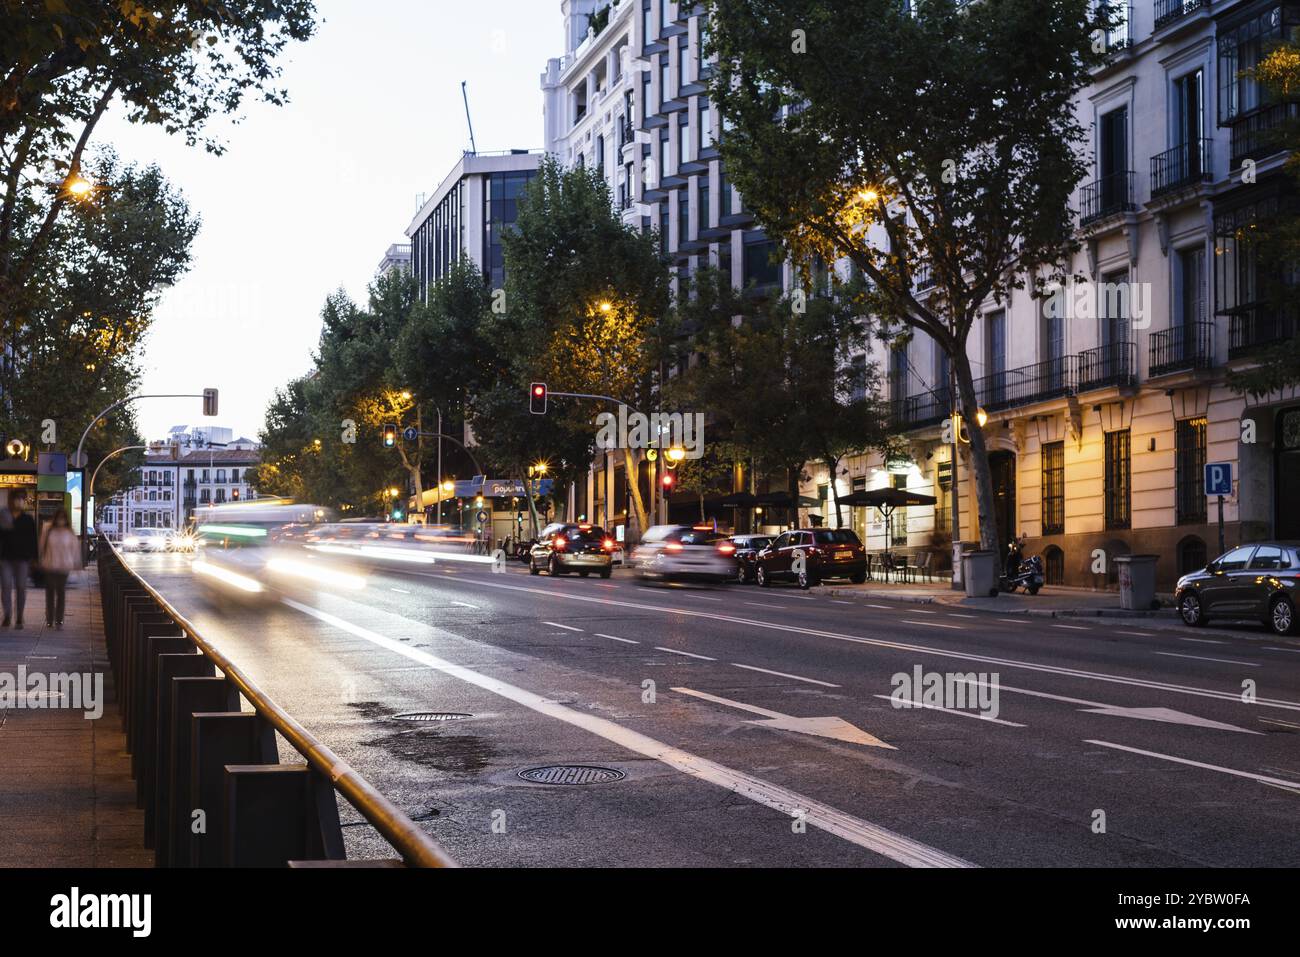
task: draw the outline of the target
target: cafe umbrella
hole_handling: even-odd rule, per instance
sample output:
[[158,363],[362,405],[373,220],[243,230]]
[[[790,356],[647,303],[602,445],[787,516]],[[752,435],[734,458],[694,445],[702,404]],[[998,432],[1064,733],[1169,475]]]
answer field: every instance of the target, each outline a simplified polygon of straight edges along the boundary
[[[840,504],[852,507],[875,507],[880,513],[888,529],[893,510],[902,507],[936,505],[937,499],[933,496],[891,487],[887,487],[871,490],[860,490],[840,499]],[[886,564],[892,564],[892,554],[887,546],[885,553]]]

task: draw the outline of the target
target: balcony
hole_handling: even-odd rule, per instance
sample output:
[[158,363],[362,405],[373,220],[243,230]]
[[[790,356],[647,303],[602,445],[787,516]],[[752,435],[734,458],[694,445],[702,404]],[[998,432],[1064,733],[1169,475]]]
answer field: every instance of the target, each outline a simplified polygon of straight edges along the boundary
[[1177,326],[1151,334],[1149,338],[1149,377],[1157,377],[1183,371],[1212,368],[1214,361],[1214,326],[1212,322],[1201,321]]
[[1272,104],[1230,121],[1231,135],[1231,154],[1233,167],[1246,159],[1258,159],[1275,153],[1284,151],[1285,147],[1279,138],[1280,127],[1300,120],[1300,102],[1289,102]]
[[936,281],[933,275],[930,264],[927,262],[918,265],[914,271],[913,276],[916,291],[921,292],[927,291],[936,285]]
[[1080,353],[1077,357],[1078,365],[1078,393],[1114,386],[1123,387],[1136,385],[1136,344],[1129,342],[1116,342]]
[[1151,190],[1152,198],[1199,183],[1212,181],[1212,153],[1213,141],[1208,138],[1202,138],[1176,147],[1151,158]]
[[1117,52],[1130,48],[1133,43],[1132,29],[1133,11],[1133,5],[1110,2],[1109,6],[1114,24],[1105,34],[1105,52]]
[[1153,28],[1157,31],[1207,6],[1207,0],[1156,0],[1154,10],[1155,18]]
[[1235,359],[1255,354],[1272,346],[1290,341],[1300,333],[1300,325],[1294,312],[1280,312],[1271,307],[1261,306],[1252,308],[1231,316],[1229,326],[1229,359]]
[[992,374],[975,380],[975,391],[981,406],[989,411],[993,411],[1027,405],[1074,393],[1077,382],[1077,356],[1063,356],[1035,364]]
[[1134,197],[1135,171],[1121,171],[1103,177],[1083,187],[1081,191],[1081,212],[1080,225],[1088,225],[1114,215],[1135,210]]
[[891,422],[895,428],[902,430],[914,429],[936,424],[949,416],[952,410],[952,402],[949,390],[945,387],[924,394],[900,398],[891,401]]

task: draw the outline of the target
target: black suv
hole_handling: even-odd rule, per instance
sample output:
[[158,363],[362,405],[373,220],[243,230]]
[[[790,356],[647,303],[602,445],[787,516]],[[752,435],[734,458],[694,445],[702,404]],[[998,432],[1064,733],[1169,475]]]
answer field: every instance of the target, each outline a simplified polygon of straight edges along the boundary
[[574,572],[585,578],[594,571],[602,578],[609,579],[612,573],[612,561],[617,545],[600,527],[584,524],[555,524],[548,526],[531,549],[529,556],[529,570],[531,575],[538,575],[544,567],[552,577]]
[[1179,578],[1174,602],[1185,625],[1203,626],[1209,618],[1258,618],[1279,635],[1295,633],[1297,626],[1297,606],[1300,602],[1300,545],[1293,542],[1263,542],[1239,546],[1212,561],[1204,569]]
[[737,564],[737,581],[743,584],[755,581],[756,562],[759,552],[770,544],[775,536],[756,534],[732,535],[729,541],[734,547],[734,554]]

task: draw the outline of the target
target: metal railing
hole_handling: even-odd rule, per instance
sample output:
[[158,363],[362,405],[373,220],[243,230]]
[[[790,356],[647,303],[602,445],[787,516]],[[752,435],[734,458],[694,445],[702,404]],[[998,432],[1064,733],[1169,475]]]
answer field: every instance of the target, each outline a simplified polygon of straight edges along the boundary
[[1081,225],[1085,225],[1109,216],[1134,209],[1134,192],[1135,172],[1130,170],[1112,173],[1084,186],[1081,191]]
[[1231,133],[1231,157],[1234,166],[1248,157],[1257,159],[1286,149],[1285,143],[1278,133],[1279,127],[1300,118],[1300,102],[1276,103],[1230,121]]
[[1136,344],[1131,342],[1116,342],[1083,352],[1078,355],[1078,392],[1112,386],[1133,386],[1136,382]]
[[918,395],[902,397],[891,400],[891,421],[895,427],[903,429],[918,428],[938,423],[951,414],[953,404],[949,390],[945,387]]
[[1275,344],[1291,340],[1300,334],[1300,325],[1294,312],[1280,312],[1274,309],[1258,307],[1231,316],[1229,324],[1229,358],[1233,359],[1253,354]]
[[1152,333],[1149,338],[1149,376],[1159,376],[1180,371],[1211,368],[1214,360],[1214,324],[1205,320],[1176,326]]
[[990,374],[974,381],[976,393],[981,405],[989,411],[1034,403],[1048,399],[1073,394],[1077,384],[1077,356],[1058,357],[1032,365]]
[[1213,139],[1201,138],[1175,147],[1151,158],[1151,192],[1153,197],[1198,182],[1210,182],[1212,178],[1212,155]]
[[1154,8],[1154,29],[1158,30],[1192,13],[1206,5],[1207,0],[1156,0]]
[[[145,839],[159,866],[274,867],[346,860],[336,798],[341,795],[397,852],[408,867],[454,867],[452,859],[405,814],[263,692],[176,609],[122,560],[114,545],[99,540],[98,569],[106,642],[137,790],[137,803],[144,811]],[[303,758],[304,764],[279,764],[277,735]],[[195,834],[200,814],[205,826]],[[253,711],[242,711],[241,700]]]

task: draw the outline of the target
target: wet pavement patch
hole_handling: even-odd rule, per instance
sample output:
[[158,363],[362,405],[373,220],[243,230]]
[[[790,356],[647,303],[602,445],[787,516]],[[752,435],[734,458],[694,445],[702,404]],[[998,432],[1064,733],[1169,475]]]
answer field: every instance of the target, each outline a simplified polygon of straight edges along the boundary
[[[467,714],[447,712],[409,712],[398,714],[376,702],[355,702],[348,705],[370,720],[417,725],[361,741],[364,746],[383,749],[394,757],[426,767],[453,773],[467,774],[480,772],[489,766],[496,754],[496,747],[478,736],[446,733],[446,729],[457,719],[473,716]],[[404,715],[454,715],[454,719],[414,718],[404,716]]]

